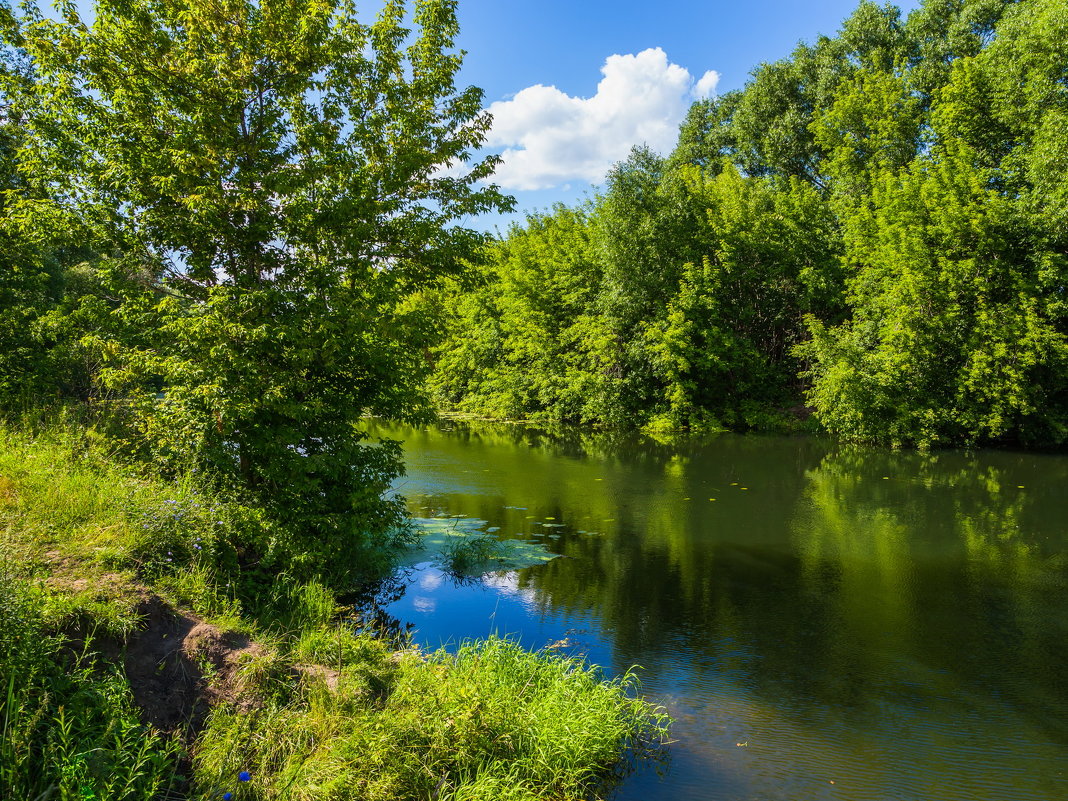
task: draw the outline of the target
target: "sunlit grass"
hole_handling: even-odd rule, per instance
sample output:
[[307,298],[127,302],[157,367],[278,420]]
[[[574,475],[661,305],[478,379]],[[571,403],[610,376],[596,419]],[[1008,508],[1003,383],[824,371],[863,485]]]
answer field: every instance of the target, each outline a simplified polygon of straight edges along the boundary
[[[662,741],[665,719],[638,697],[632,675],[606,682],[595,667],[548,652],[530,653],[512,641],[496,639],[465,645],[455,654],[400,650],[353,627],[328,583],[246,562],[250,546],[263,541],[262,522],[251,509],[217,499],[192,480],[165,483],[113,462],[85,432],[57,427],[29,435],[0,426],[0,728],[0,801],[56,797],[116,801],[149,800],[172,788],[197,801],[232,792],[235,799],[532,799],[589,797],[619,770],[625,755]],[[140,628],[139,605],[149,593],[228,632],[240,632],[257,643],[240,660],[226,697],[191,748],[195,769],[192,790],[175,777],[179,754],[187,745],[142,725],[114,650]],[[481,563],[506,544],[484,534],[450,551],[455,571]]]
[[364,635],[353,635],[343,644],[325,634],[302,639],[296,652],[330,663],[336,645],[339,658],[329,679],[318,673],[306,673],[297,692],[285,704],[268,704],[256,711],[220,707],[213,715],[197,756],[197,777],[204,789],[216,786],[242,766],[251,771],[256,798],[328,801],[355,798],[371,801],[408,798],[477,799],[532,799],[588,797],[621,762],[626,750],[658,744],[665,734],[665,720],[635,695],[633,676],[606,683],[598,670],[573,659],[526,651],[515,642],[495,638],[463,646],[455,655],[440,651],[424,657],[416,652],[392,653]]

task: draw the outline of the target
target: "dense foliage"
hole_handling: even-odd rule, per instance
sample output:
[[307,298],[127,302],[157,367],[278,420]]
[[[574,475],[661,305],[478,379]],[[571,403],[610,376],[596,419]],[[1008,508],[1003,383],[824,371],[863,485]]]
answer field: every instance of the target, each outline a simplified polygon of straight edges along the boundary
[[474,283],[457,284],[441,306],[451,308],[432,386],[442,403],[480,414],[618,426],[751,428],[787,425],[811,411],[824,428],[843,437],[896,444],[1063,443],[1068,436],[1068,352],[1065,295],[1068,272],[1068,3],[1059,0],[928,0],[906,17],[895,6],[863,1],[836,36],[800,45],[788,59],[758,67],[744,89],[693,105],[674,153],[663,159],[639,148],[610,174],[604,193],[583,207],[535,214],[492,248]]
[[4,272],[0,277],[1,344],[0,393],[8,408],[56,394],[91,402],[124,449],[174,474],[193,469],[249,496],[328,564],[349,551],[352,542],[398,523],[402,507],[382,495],[402,469],[396,444],[366,442],[354,422],[368,412],[411,418],[422,413],[428,325],[407,297],[454,272],[478,251],[486,236],[453,223],[464,216],[509,205],[495,188],[476,183],[493,172],[493,156],[460,171],[446,170],[480,145],[489,123],[479,90],[453,84],[462,56],[451,47],[457,31],[455,0],[419,0],[409,12],[401,0],[388,1],[373,24],[362,24],[350,2],[100,0],[88,25],[71,4],[62,5],[59,20],[46,17],[33,5],[2,9],[3,201]]

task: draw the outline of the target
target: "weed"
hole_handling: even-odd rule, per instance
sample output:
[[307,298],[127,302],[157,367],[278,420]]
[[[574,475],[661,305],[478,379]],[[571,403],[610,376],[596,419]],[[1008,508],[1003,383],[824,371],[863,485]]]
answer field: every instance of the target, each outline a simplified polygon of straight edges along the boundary
[[468,534],[451,537],[442,550],[443,567],[449,572],[458,576],[463,576],[492,564],[496,560],[502,557],[504,551],[499,541],[490,535],[480,534]]

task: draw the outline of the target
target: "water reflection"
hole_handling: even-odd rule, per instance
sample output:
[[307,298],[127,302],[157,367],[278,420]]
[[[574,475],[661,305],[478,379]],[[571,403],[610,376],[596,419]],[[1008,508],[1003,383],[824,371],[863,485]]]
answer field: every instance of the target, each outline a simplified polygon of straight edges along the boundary
[[1068,755],[1068,500],[1068,457],[1003,453],[897,453],[841,447],[810,439],[719,437],[702,441],[654,442],[634,437],[555,436],[522,428],[450,424],[447,431],[378,426],[375,432],[404,440],[410,474],[400,488],[416,511],[469,515],[501,527],[500,536],[533,538],[568,558],[464,588],[423,573],[390,611],[416,624],[419,639],[433,644],[497,630],[517,633],[534,647],[567,638],[614,671],[642,664],[646,687],[679,718],[671,768],[665,778],[646,773],[626,781],[619,798],[1061,799],[1068,796],[1064,766]]

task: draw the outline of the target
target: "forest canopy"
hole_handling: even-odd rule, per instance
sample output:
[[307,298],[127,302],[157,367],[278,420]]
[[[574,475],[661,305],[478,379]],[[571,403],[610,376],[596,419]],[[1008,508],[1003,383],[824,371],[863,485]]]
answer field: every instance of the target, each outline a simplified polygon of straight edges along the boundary
[[604,192],[582,206],[535,213],[491,246],[473,274],[433,300],[447,337],[436,349],[432,388],[440,404],[472,413],[553,422],[674,429],[788,429],[814,425],[843,438],[897,445],[1063,444],[1068,429],[1068,1],[1053,0],[928,0],[907,16],[893,5],[862,2],[835,36],[800,45],[787,59],[757,66],[745,88],[693,104],[675,150],[664,158],[639,147],[609,174]]

